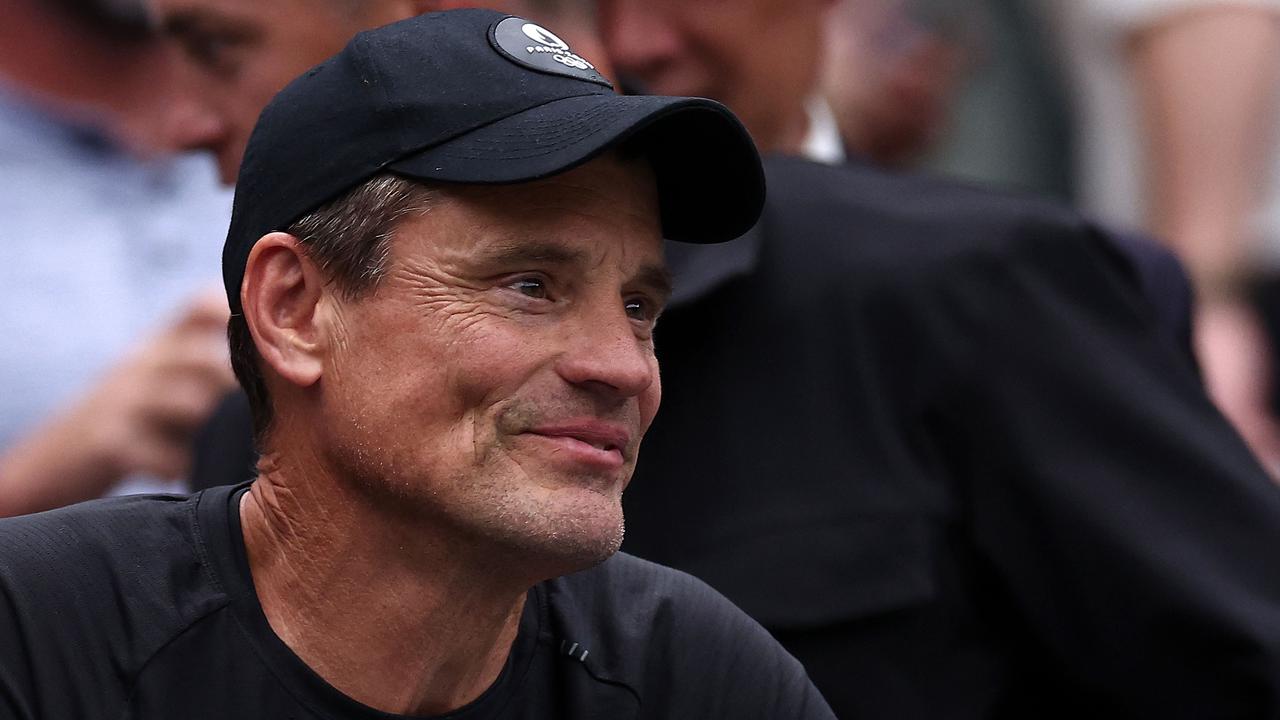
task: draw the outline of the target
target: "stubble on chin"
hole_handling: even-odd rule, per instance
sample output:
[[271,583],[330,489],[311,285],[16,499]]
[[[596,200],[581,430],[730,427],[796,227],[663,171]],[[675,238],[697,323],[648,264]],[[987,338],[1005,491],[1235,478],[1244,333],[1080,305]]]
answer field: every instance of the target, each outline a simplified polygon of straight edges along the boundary
[[500,547],[505,555],[518,559],[529,568],[542,567],[547,578],[587,569],[602,562],[619,550],[625,531],[620,495],[626,479],[603,483],[600,478],[586,473],[579,477],[549,468],[522,453],[528,448],[519,441],[519,433],[533,425],[541,415],[537,409],[525,407],[500,417],[497,423],[498,436],[477,450],[487,461],[480,465],[493,471],[472,479],[472,498],[483,504],[474,514],[475,528]]
[[329,461],[378,514],[407,528],[416,528],[424,542],[435,535],[441,543],[476,557],[477,562],[525,575],[532,582],[589,568],[604,561],[620,548],[625,530],[620,498],[626,477],[608,481],[586,472],[580,478],[529,453],[531,446],[521,435],[546,419],[565,416],[566,405],[525,400],[513,401],[455,427],[455,436],[421,440],[431,446],[389,447],[377,434],[356,420],[346,429],[344,441],[328,446]]

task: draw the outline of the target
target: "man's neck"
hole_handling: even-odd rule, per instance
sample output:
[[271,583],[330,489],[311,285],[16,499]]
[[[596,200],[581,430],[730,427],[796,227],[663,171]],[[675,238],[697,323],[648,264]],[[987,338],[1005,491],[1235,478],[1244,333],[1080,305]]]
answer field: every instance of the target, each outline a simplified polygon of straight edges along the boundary
[[816,162],[838,164],[845,160],[845,152],[834,117],[829,106],[823,98],[815,95],[777,126],[776,132],[760,132],[758,137],[753,135],[762,151],[772,153],[805,157]]
[[787,116],[785,120],[779,123],[773,132],[762,133],[765,137],[757,139],[757,143],[763,152],[791,155],[802,155],[809,128],[809,118],[804,108],[800,107],[796,112]]
[[800,152],[805,157],[816,162],[835,165],[845,161],[846,155],[836,119],[828,103],[820,96],[813,96],[806,104],[807,129]]
[[365,511],[368,503],[324,479],[295,474],[267,460],[262,474],[240,502],[241,524],[256,592],[272,629],[314,672],[356,701],[385,712],[405,714],[442,714],[473,701],[497,680],[515,641],[527,588],[494,581],[498,574],[468,559],[467,553],[432,543],[429,533],[408,534],[395,529],[395,523]]

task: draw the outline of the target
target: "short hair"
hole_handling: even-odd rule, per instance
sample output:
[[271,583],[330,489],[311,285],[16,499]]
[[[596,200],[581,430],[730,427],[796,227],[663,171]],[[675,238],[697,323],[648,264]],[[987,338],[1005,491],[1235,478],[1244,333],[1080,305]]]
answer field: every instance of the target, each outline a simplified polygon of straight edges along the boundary
[[[405,217],[426,213],[434,204],[438,194],[427,185],[390,174],[380,174],[294,222],[285,231],[298,239],[306,255],[312,259],[345,299],[355,299],[375,288],[385,273],[393,234]],[[266,439],[273,417],[271,400],[261,368],[261,359],[243,314],[233,314],[228,323],[228,337],[232,367],[248,398],[256,443],[260,446]]]

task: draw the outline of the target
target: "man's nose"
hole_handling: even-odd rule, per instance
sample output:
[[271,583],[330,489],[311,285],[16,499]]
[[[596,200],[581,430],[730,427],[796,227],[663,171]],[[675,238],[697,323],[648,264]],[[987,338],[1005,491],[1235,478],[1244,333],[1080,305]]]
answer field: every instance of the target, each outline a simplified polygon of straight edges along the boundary
[[644,81],[678,56],[682,45],[680,33],[665,11],[651,6],[644,0],[601,0],[598,4],[598,19],[600,34],[608,60],[619,74]]
[[164,130],[169,146],[176,150],[201,150],[211,152],[217,164],[220,178],[225,185],[231,185],[235,183],[243,150],[242,146],[234,142],[230,124],[214,109],[194,98],[181,98],[170,104]]
[[167,94],[167,107],[162,129],[168,146],[178,150],[207,150],[216,152],[228,137],[228,124],[209,100],[199,74],[179,52],[171,47],[168,51],[169,71]]
[[226,133],[225,125],[213,111],[194,97],[179,97],[170,103],[165,123],[165,132],[170,145],[177,149],[186,150],[215,150],[224,140]]
[[637,336],[634,324],[619,306],[616,312],[594,314],[569,329],[567,350],[560,357],[557,369],[562,378],[569,383],[595,392],[621,398],[635,397],[649,389],[657,380],[657,366],[650,340]]

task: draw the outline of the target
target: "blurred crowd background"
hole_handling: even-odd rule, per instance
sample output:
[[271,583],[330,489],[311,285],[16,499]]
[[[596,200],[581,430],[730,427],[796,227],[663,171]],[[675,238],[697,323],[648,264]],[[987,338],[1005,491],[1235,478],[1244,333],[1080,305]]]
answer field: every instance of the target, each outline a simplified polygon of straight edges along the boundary
[[[814,126],[828,132],[826,144],[804,148],[783,138],[762,147],[953,177],[1060,199],[1118,231],[1144,232],[1176,252],[1195,291],[1195,350],[1209,392],[1270,471],[1280,469],[1280,383],[1275,382],[1280,334],[1280,150],[1275,109],[1280,81],[1280,2],[1195,0],[839,0],[827,4],[820,86],[804,91]],[[199,105],[200,86],[189,64],[219,62],[217,41],[183,50],[160,39],[143,0],[1,0],[0,22],[0,238],[7,257],[0,270],[0,512],[22,512],[115,492],[180,484],[189,467],[190,441],[232,380],[221,346],[225,313],[217,284],[218,258],[231,200],[205,147],[234,169],[239,146]],[[598,43],[600,19],[588,0],[490,4],[552,19],[606,69],[615,62]],[[795,62],[786,37],[763,35],[743,22],[742,41],[756,46],[751,56],[765,65]],[[751,124],[752,102],[766,102],[771,88],[761,87],[758,98],[723,98]],[[650,56],[625,61],[662,64],[660,36],[637,38]],[[731,8],[731,0],[689,0]],[[631,48],[615,38],[611,50]]]
[[[1187,338],[1209,394],[1273,477],[1280,476],[1280,40],[1280,0],[647,0],[690,23],[684,39],[644,22],[643,3],[611,0],[605,13],[591,0],[495,0],[481,5],[518,13],[553,28],[624,90],[696,95],[708,89],[739,114],[763,150],[943,177],[1066,203],[1118,234],[1152,238],[1179,259],[1186,282],[1162,291],[1194,296]],[[291,4],[225,0],[230,5],[253,5],[295,31],[275,39],[254,36],[262,28],[221,26],[199,13],[176,12],[162,29],[145,0],[0,0],[0,515],[28,513],[113,493],[183,488],[191,474],[193,443],[235,383],[228,363],[219,259],[232,199],[230,188],[252,117],[287,77],[254,74],[322,28],[316,18],[288,17]],[[788,21],[803,6],[824,14],[819,35]],[[717,26],[704,47],[680,48],[701,22]],[[698,54],[700,77],[671,59],[678,52]],[[801,123],[772,111],[795,101],[806,108]],[[256,44],[260,66],[239,62],[239,48]],[[796,75],[820,78],[812,88],[794,85]],[[795,74],[794,63],[818,63]],[[812,43],[821,53],[795,52]]]
[[[946,176],[1058,198],[1115,229],[1148,234],[1176,252],[1195,291],[1195,349],[1209,392],[1269,470],[1280,468],[1280,383],[1275,382],[1280,331],[1280,153],[1276,108],[1280,85],[1280,2],[1189,0],[837,0],[827,9],[821,82],[808,99],[811,118],[840,142],[790,149],[832,162],[841,159]],[[231,200],[205,147],[223,155],[239,150],[198,107],[200,89],[188,64],[217,47],[179,49],[159,37],[143,0],[2,0],[0,10],[0,231],[7,261],[0,265],[0,389],[0,510],[22,512],[115,492],[180,484],[189,466],[189,441],[232,381],[221,346],[225,313],[217,284],[218,258]],[[611,61],[599,44],[593,2],[528,2],[527,13],[554,16],[605,69]],[[788,47],[743,25],[760,63],[792,63]],[[751,124],[749,100],[734,108]]]
[[[1119,231],[1145,232],[1176,252],[1196,292],[1196,351],[1209,392],[1269,470],[1280,468],[1280,384],[1275,381],[1280,330],[1280,152],[1276,110],[1280,63],[1280,0],[839,0],[829,6],[819,87],[809,90],[810,117],[837,130],[841,143],[805,150],[821,159],[843,158],[1056,197]],[[231,202],[210,156],[191,147],[239,152],[195,106],[189,60],[158,37],[144,0],[2,0],[0,14],[0,231],[7,261],[0,265],[0,388],[0,511],[18,512],[184,478],[192,436],[232,382],[222,350],[217,260]],[[607,68],[590,0],[528,2],[525,12],[553,20]],[[747,36],[762,64],[792,62],[786,43]],[[186,55],[220,53],[212,47],[188,47]],[[731,6],[732,0],[689,0]]]
[[[1280,316],[1280,197],[1276,99],[1280,85],[1280,3],[1201,0],[838,0],[828,9],[820,87],[812,88],[809,116],[838,130],[841,143],[807,149],[812,154],[954,177],[1064,200],[1118,230],[1145,232],[1176,252],[1196,292],[1196,351],[1210,394],[1270,470],[1280,469],[1280,383],[1275,382]],[[18,512],[184,478],[192,436],[232,382],[222,351],[218,259],[230,202],[210,155],[191,147],[219,149],[218,126],[194,107],[188,59],[158,37],[143,0],[3,0],[0,9],[0,224],[7,261],[0,265],[0,328],[0,510]],[[530,3],[530,13],[553,17],[607,68],[592,3],[579,1]],[[788,64],[787,46],[768,37],[750,37],[762,63]]]

